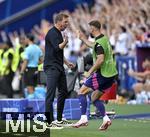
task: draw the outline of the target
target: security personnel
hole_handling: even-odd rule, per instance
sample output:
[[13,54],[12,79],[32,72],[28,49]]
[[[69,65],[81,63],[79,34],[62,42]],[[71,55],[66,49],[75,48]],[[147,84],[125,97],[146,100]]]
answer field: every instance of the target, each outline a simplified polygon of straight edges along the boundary
[[15,68],[13,64],[14,58],[14,52],[12,43],[9,41],[8,41],[4,43],[4,51],[1,56],[2,58],[1,73],[1,74],[3,78],[4,83],[4,87],[3,87],[6,92],[8,98],[12,98],[13,96],[12,82],[14,75]]
[[41,64],[39,64],[38,67],[38,71],[43,71],[43,63]]
[[21,59],[21,55],[23,52],[23,48],[21,44],[17,44],[15,50],[14,58],[13,63],[14,63],[13,66],[13,70],[14,72],[19,69],[19,67]]
[[3,49],[0,49],[0,78],[2,76],[1,72],[2,66],[2,55],[4,51]]
[[3,86],[2,73],[1,74],[2,70],[1,72],[2,68],[2,55],[4,51],[3,49],[3,45],[4,44],[0,45],[0,93],[3,93],[4,91]]

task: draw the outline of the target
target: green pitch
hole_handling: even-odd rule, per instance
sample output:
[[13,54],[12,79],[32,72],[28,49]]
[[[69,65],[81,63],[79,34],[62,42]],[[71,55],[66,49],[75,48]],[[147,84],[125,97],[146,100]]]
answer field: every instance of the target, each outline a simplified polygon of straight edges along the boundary
[[88,127],[84,127],[77,129],[70,128],[59,130],[51,130],[51,137],[149,137],[150,135],[150,120],[144,120],[138,121],[140,120],[134,121],[118,120],[114,120],[112,125],[107,131],[103,131],[103,132],[98,130],[98,128],[101,122],[101,120],[91,120]]

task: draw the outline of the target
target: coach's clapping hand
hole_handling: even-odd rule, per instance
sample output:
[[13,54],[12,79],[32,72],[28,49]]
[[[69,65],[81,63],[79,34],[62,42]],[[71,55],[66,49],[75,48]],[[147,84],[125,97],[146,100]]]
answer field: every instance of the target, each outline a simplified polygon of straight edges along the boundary
[[63,37],[63,41],[60,45],[59,43],[59,48],[61,49],[65,48],[66,44],[67,46],[68,41],[68,37],[69,36],[65,35]]
[[66,45],[68,42],[68,36],[66,35],[64,35],[64,44]]

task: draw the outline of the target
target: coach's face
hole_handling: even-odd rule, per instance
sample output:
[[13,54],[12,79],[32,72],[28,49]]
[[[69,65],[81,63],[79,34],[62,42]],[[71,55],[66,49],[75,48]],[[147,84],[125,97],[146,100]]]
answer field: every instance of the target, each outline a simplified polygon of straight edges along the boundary
[[62,18],[64,19],[60,22],[60,26],[62,32],[63,31],[68,27],[69,23],[68,18]]

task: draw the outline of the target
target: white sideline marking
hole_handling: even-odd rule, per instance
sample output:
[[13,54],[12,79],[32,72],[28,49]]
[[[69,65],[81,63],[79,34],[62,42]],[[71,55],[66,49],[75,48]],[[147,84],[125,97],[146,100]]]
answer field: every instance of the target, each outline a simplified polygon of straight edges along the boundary
[[134,122],[145,123],[150,123],[150,119],[123,119],[126,121]]

